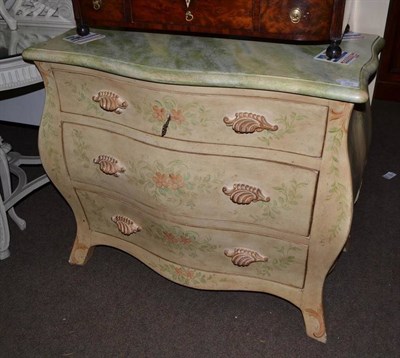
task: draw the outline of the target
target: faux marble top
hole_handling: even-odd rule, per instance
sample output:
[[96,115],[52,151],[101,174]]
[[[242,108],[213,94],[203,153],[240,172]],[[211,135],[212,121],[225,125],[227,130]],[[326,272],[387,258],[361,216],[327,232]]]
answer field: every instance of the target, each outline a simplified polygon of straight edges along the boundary
[[166,83],[204,86],[227,87],[269,90],[314,96],[362,104],[368,100],[368,80],[376,72],[378,64],[378,55],[383,46],[383,39],[375,35],[363,34],[361,38],[343,41],[341,46],[344,51],[359,53],[359,57],[353,62],[347,65],[318,61],[313,58],[326,48],[327,44],[315,45],[273,43],[260,41],[150,33],[91,29],[92,32],[104,34],[105,38],[80,45],[67,42],[63,38],[74,33],[75,29],[46,42],[31,47],[23,52],[24,59],[29,60],[61,63],[86,67],[128,77],[150,81]]

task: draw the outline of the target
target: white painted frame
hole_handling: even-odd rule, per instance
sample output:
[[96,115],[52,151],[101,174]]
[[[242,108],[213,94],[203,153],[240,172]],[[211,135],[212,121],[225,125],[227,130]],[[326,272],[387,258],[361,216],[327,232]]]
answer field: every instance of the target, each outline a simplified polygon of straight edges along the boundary
[[[73,8],[71,0],[0,0],[0,6],[3,1],[4,3],[4,7],[8,12],[9,16],[16,21],[16,26],[22,25],[23,26],[58,27],[58,28],[62,27],[69,28],[75,26]],[[0,24],[6,22],[4,17],[0,17]]]

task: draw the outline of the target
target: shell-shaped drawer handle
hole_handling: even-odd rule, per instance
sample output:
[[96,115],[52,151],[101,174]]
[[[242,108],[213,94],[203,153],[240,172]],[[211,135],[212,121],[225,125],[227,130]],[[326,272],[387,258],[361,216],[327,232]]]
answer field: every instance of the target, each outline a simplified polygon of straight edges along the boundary
[[136,233],[142,230],[142,228],[138,225],[131,219],[125,216],[121,215],[114,215],[111,219],[116,225],[119,231],[123,234],[128,236],[134,233]]
[[239,184],[233,184],[233,187],[229,190],[225,185],[222,190],[224,194],[230,197],[231,201],[237,204],[242,205],[249,205],[250,203],[259,201],[268,202],[270,201],[270,197],[265,196],[260,189],[246,184],[242,184],[238,183]]
[[253,250],[252,250],[245,248],[229,248],[231,249],[226,249],[224,250],[224,254],[228,257],[230,257],[233,264],[240,267],[244,267],[248,266],[253,263],[258,262],[264,262],[268,261],[268,257],[265,256]]
[[120,114],[128,107],[128,103],[117,94],[111,91],[99,91],[96,95],[92,97],[92,101],[99,103],[100,107],[104,110],[109,112],[113,112],[119,114]]
[[278,131],[278,125],[273,125],[267,122],[265,116],[259,115],[254,113],[244,112],[238,112],[240,113],[235,113],[235,117],[230,119],[231,118],[225,117],[223,119],[224,123],[228,126],[232,126],[232,128],[236,133],[243,134],[248,134],[256,132],[260,132],[264,130],[271,131]]
[[124,167],[120,165],[118,160],[108,155],[99,155],[97,158],[93,159],[93,163],[98,164],[100,169],[104,174],[111,175],[118,177],[121,173],[125,172],[125,168]]

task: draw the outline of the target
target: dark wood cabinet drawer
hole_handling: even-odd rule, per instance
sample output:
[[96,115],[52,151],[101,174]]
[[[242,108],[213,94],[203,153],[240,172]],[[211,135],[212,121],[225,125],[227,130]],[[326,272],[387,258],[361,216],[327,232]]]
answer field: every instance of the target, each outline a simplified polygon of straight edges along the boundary
[[267,37],[283,39],[290,38],[297,40],[322,40],[330,38],[330,28],[334,26],[333,19],[334,12],[333,11],[335,1],[331,0],[324,1],[316,0],[268,0],[260,2],[260,33],[265,33]]
[[176,25],[187,27],[204,28],[200,31],[208,32],[208,28],[218,29],[218,33],[230,29],[253,31],[253,2],[246,0],[233,0],[207,1],[201,2],[194,0],[191,1],[188,8],[185,0],[177,1],[154,0],[150,2],[146,0],[131,0],[132,18],[132,23],[143,24],[143,26]]
[[95,24],[101,26],[115,26],[118,24],[122,24],[126,22],[125,10],[124,9],[125,4],[125,0],[78,0],[76,1],[74,0],[74,5],[75,17],[83,20],[89,24]]

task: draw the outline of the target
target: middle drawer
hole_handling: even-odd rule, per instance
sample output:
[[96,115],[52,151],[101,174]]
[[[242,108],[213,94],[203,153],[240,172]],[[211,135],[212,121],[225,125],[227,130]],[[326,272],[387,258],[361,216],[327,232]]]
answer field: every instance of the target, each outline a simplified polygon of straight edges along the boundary
[[200,154],[165,148],[143,142],[144,136],[139,140],[123,135],[88,126],[70,123],[63,123],[63,139],[66,164],[72,180],[101,187],[111,192],[119,193],[129,200],[138,202],[170,215],[212,221],[222,221],[240,223],[257,227],[267,227],[308,237],[311,220],[318,173],[308,169],[256,159]]

